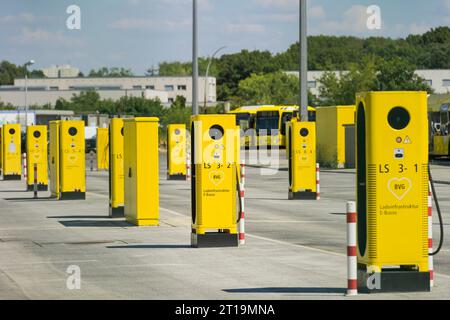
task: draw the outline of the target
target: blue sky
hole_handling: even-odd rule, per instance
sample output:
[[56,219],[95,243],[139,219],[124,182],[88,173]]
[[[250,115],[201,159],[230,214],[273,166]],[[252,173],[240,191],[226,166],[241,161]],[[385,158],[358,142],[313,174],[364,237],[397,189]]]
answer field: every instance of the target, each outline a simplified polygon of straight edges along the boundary
[[[80,68],[84,72],[104,66],[130,68],[138,75],[144,74],[147,68],[160,62],[177,60],[188,61],[191,57],[191,0],[13,0],[0,0],[0,58],[20,64],[30,59],[36,59],[36,68],[69,63]],[[227,47],[222,53],[229,53],[247,49],[258,49],[276,52],[284,51],[298,39],[298,0],[199,0],[200,55],[207,56],[223,45]],[[439,25],[450,25],[450,0],[371,0],[308,0],[308,25],[310,34],[342,35],[403,37],[411,33],[419,34]],[[81,30],[67,30],[66,25],[66,8],[74,3],[81,8]],[[377,5],[381,8],[382,30],[368,30],[366,26],[367,16],[366,10],[369,5]]]

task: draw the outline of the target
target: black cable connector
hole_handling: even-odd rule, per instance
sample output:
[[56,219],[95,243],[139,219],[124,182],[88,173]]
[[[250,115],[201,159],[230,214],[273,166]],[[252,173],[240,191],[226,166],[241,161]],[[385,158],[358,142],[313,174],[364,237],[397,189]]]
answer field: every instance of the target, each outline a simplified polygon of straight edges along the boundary
[[440,226],[440,238],[438,248],[434,252],[429,254],[430,256],[434,256],[438,254],[440,251],[443,245],[444,235],[444,229],[442,216],[441,211],[436,193],[436,192],[433,179],[431,173],[431,169],[430,165],[428,165],[428,169],[429,179],[434,200],[438,214]]

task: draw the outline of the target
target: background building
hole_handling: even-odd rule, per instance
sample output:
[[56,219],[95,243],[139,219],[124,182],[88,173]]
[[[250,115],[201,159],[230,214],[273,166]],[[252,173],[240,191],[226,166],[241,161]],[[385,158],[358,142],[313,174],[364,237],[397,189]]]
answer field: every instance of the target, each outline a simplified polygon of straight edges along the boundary
[[[124,96],[134,96],[150,98],[154,98],[158,97],[162,102],[169,105],[179,96],[186,98],[187,105],[192,103],[192,78],[188,76],[186,77],[163,77],[153,76],[151,77],[107,77],[103,78],[85,77],[64,77],[60,78],[56,77],[48,78],[28,79],[28,105],[40,105],[49,104],[54,105],[59,98],[63,98],[69,100],[74,94],[78,94],[83,91],[94,90],[98,92],[101,99],[108,99],[117,100]],[[23,107],[25,104],[24,92],[25,88],[25,79],[15,79],[13,86],[0,86],[0,101],[11,104],[17,107]],[[216,78],[212,77],[199,77],[199,102],[204,104],[206,96],[207,104],[214,104],[217,102],[216,89]]]
[[[434,69],[432,70],[417,70],[415,73],[419,76],[425,79],[425,82],[429,84],[435,91],[434,93],[439,94],[443,94],[450,93],[450,69]],[[319,96],[319,89],[321,85],[319,80],[323,75],[326,71],[308,71],[308,86],[312,94]],[[299,73],[298,71],[290,71],[285,73],[289,74],[294,75],[298,77]],[[339,77],[339,75],[347,71],[332,71]]]
[[42,69],[42,71],[46,77],[51,78],[61,78],[70,77],[75,78],[73,77],[78,77],[80,73],[80,70],[69,65],[58,65],[56,66],[50,66],[52,67]]

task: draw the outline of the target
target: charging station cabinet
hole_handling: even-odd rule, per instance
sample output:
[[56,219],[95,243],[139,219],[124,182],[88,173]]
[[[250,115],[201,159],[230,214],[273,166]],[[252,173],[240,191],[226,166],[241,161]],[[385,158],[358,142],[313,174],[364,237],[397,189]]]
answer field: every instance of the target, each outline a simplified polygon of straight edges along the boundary
[[35,126],[28,126],[26,134],[26,143],[27,165],[28,170],[27,179],[27,190],[31,192],[34,188],[34,165],[37,165],[37,191],[48,191],[48,149],[47,126],[43,125],[37,125]]
[[144,118],[124,119],[124,164],[125,174],[124,185],[125,191],[124,196],[126,221],[137,226],[157,226],[159,223],[159,157],[158,153],[159,145],[158,135],[159,119],[155,117]]
[[110,146],[109,151],[109,193],[110,199],[109,212],[109,216],[114,218],[116,217],[124,217],[124,123],[122,118],[115,118],[110,120],[109,133],[109,142]]
[[358,290],[365,292],[430,291],[430,276],[428,268],[428,194],[429,190],[428,153],[427,92],[369,92],[357,94],[356,129],[357,161],[357,230],[358,264]]
[[240,133],[235,121],[235,115],[196,115],[191,118],[191,146],[192,162],[191,166],[193,170],[191,183],[192,191],[192,222],[191,243],[192,247],[231,247],[238,246],[238,233],[237,226],[238,214],[237,205],[238,161],[240,146]]
[[289,200],[317,200],[316,161],[316,126],[315,122],[300,122],[297,118],[293,118],[287,125],[287,153],[289,165],[289,191],[288,196]]
[[182,124],[172,124],[167,126],[167,176],[168,180],[186,180],[186,126]]
[[85,198],[86,187],[85,156],[85,142],[84,121],[61,121],[59,124],[59,180],[60,193],[59,191],[60,200],[84,200]]
[[22,169],[21,158],[21,128],[20,124],[4,124],[2,132],[2,158],[3,180],[21,180]]
[[96,144],[97,156],[97,169],[100,170],[108,170],[109,166],[109,129],[107,128],[97,128]]

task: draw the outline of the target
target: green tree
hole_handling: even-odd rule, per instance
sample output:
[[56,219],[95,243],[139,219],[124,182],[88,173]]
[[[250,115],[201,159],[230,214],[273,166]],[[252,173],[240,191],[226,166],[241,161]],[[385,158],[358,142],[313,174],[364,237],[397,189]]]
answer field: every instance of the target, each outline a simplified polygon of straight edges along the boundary
[[[255,105],[268,104],[282,105],[299,104],[299,80],[297,76],[287,74],[283,72],[273,72],[275,73],[261,74],[254,74],[244,80],[240,81],[238,90],[237,99],[239,104]],[[314,98],[310,93],[309,100],[311,105],[314,105]]]
[[333,72],[327,72],[318,80],[321,85],[319,88],[320,105],[324,106],[343,105],[351,105],[355,103],[356,92],[376,90],[377,88],[377,74],[375,64],[373,59],[367,59],[365,62],[359,65],[353,64],[349,66],[349,70],[348,72],[337,75]]
[[275,72],[280,70],[279,66],[275,62],[272,55],[269,51],[254,51],[242,50],[240,53],[224,55],[219,59],[219,73],[217,77],[218,84],[217,93],[219,100],[224,101],[231,99],[237,95],[239,83],[253,74],[262,74]]
[[70,104],[71,109],[75,111],[76,112],[86,112],[98,110],[100,105],[100,96],[97,91],[92,90],[88,90],[90,91],[83,91],[78,94],[74,94],[71,99],[71,106]]
[[0,101],[0,110],[15,110],[16,108],[12,105],[9,103],[5,104],[4,102]]
[[106,67],[103,67],[97,70],[91,70],[89,73],[88,77],[129,77],[134,76],[133,72],[129,69],[123,68],[114,67],[110,68]]
[[419,91],[426,91],[430,93],[432,92],[431,87],[426,83],[424,79],[415,74],[415,67],[399,57],[396,57],[391,60],[379,63],[377,77],[379,85],[379,89],[383,91],[400,91],[404,90]]
[[[0,85],[13,85],[16,78],[21,78],[25,77],[25,72],[26,68],[23,66],[19,66],[7,61],[2,61],[0,64]],[[27,70],[27,74],[29,78],[42,78],[45,76],[41,70]]]
[[[192,62],[163,62],[159,64],[159,76],[192,76]],[[210,60],[209,58],[200,57],[198,61],[199,69],[199,75],[202,76],[206,75],[206,70]],[[219,71],[218,67],[219,59],[212,59],[209,72],[209,76],[217,76]]]

